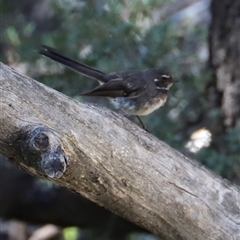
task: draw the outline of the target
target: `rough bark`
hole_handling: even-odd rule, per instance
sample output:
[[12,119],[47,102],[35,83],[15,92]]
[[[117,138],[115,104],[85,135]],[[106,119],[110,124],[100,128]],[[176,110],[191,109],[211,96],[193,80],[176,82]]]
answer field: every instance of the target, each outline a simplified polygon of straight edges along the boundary
[[125,218],[161,236],[165,239],[224,239],[238,239],[240,232],[240,209],[239,202],[240,190],[194,162],[121,116],[108,110],[93,106],[79,103],[29,78],[23,76],[7,66],[1,64],[1,72],[0,91],[1,107],[0,152],[15,164],[20,166],[33,174],[53,181],[74,191]]
[[216,89],[220,94],[222,111],[224,115],[224,122],[227,127],[237,125],[235,124],[240,124],[240,63],[240,0],[221,0],[223,1],[213,0],[211,5],[212,19],[210,30],[209,32],[210,36],[209,40],[210,54],[210,62],[213,67],[216,79]]
[[77,226],[82,229],[91,229],[92,233],[92,236],[104,236],[106,239],[106,232],[109,239],[124,239],[125,236],[131,232],[146,232],[145,230],[118,216],[112,213],[92,202],[66,189],[55,184],[49,184],[49,182],[42,182],[39,178],[32,176],[25,171],[18,169],[11,164],[0,154],[0,176],[1,181],[0,210],[0,216],[6,219],[15,219],[36,224],[44,224],[51,223],[62,227]]

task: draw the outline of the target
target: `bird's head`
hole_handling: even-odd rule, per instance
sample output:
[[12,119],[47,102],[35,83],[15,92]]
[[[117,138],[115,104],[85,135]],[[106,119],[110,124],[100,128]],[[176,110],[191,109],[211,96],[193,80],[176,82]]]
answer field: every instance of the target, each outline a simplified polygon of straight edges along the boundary
[[154,82],[156,85],[158,89],[164,89],[169,90],[173,84],[174,82],[178,82],[178,81],[173,79],[172,75],[171,75],[167,73],[165,73],[159,70],[156,78],[154,78]]

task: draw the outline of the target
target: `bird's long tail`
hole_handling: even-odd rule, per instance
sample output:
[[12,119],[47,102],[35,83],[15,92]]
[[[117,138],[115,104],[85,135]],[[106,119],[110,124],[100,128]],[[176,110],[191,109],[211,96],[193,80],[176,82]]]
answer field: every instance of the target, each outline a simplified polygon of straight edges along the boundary
[[42,46],[42,47],[39,51],[40,54],[45,56],[66,66],[82,74],[83,75],[87,76],[100,81],[100,82],[104,82],[104,83],[108,81],[107,76],[106,74],[98,70],[86,65],[79,62],[73,60],[59,53],[58,52],[58,51],[50,47],[46,46]]

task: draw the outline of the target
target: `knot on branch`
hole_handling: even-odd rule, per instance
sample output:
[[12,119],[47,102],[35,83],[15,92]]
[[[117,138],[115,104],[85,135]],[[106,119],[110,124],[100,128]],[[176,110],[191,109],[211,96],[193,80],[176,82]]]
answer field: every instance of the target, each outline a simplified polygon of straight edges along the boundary
[[18,135],[18,143],[20,143],[21,152],[24,158],[24,162],[27,166],[32,167],[37,171],[39,171],[51,178],[58,178],[62,176],[65,171],[68,164],[68,159],[64,152],[59,139],[50,129],[45,126],[29,126],[21,129]]

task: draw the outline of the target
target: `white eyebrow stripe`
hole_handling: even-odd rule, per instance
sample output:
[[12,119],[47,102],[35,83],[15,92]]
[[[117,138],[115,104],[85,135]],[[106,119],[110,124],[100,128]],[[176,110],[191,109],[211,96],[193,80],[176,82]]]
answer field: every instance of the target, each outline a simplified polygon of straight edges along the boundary
[[162,75],[162,77],[169,78],[171,77],[168,75]]
[[157,87],[157,89],[162,90],[169,90],[169,88],[163,87]]

